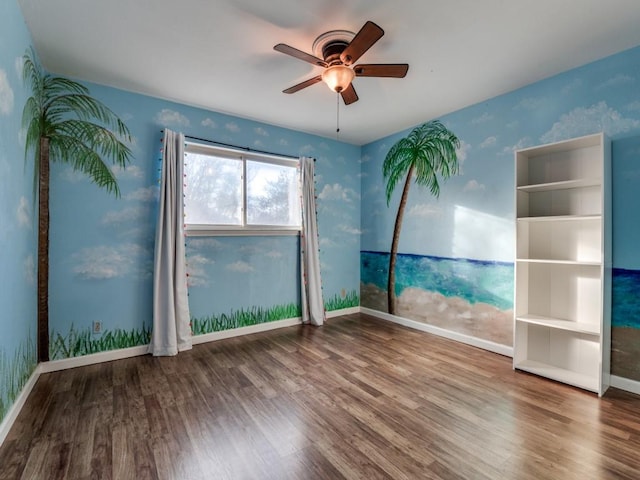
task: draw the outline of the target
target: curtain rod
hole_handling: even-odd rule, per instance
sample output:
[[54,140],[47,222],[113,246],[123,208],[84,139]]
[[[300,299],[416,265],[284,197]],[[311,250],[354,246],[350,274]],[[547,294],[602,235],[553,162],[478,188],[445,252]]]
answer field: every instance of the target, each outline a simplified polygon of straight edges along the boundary
[[[242,150],[249,152],[258,153],[267,155],[284,157],[298,160],[300,157],[278,153],[261,150],[257,149],[253,149],[249,147],[240,146],[232,144],[206,139],[188,135],[184,135],[186,139],[194,140],[218,145],[231,148]],[[161,130],[162,134],[165,130]],[[315,157],[313,160],[315,161]]]

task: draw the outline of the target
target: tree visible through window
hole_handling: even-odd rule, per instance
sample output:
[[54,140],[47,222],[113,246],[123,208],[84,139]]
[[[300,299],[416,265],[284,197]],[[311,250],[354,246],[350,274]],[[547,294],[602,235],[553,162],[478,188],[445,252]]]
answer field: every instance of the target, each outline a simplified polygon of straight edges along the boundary
[[185,204],[187,233],[209,232],[213,233],[230,232],[275,230],[282,231],[298,231],[300,227],[300,203],[297,161],[284,158],[257,155],[187,143],[185,163],[186,186],[185,191]]

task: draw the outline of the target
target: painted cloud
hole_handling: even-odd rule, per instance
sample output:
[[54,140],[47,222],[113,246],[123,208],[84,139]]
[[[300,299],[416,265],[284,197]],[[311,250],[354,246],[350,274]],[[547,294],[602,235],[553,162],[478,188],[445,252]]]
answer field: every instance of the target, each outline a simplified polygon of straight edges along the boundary
[[[149,251],[140,245],[130,243],[117,246],[101,246],[86,248],[72,255],[72,258],[75,264],[73,271],[82,278],[90,280],[100,280],[128,276],[126,275],[136,274],[141,277],[145,278],[149,276],[151,272],[151,261]],[[147,261],[142,263],[142,268],[140,259],[146,257]]]
[[25,259],[23,263],[23,269],[25,279],[29,285],[35,285],[36,279],[36,270],[35,263],[33,255],[28,255]]
[[106,225],[118,225],[131,222],[141,223],[148,219],[150,212],[149,208],[142,206],[135,207],[128,207],[118,211],[107,212],[102,219],[102,223]]
[[131,200],[145,202],[155,202],[158,198],[159,192],[159,188],[156,184],[152,186],[140,188],[128,194],[124,198],[127,200]]
[[559,121],[555,122],[552,128],[540,137],[543,143],[550,143],[584,135],[591,134],[603,131],[610,136],[640,128],[640,121],[635,119],[627,118],[623,117],[618,111],[608,106],[606,102],[602,101],[589,107],[579,107],[561,116]]
[[12,112],[14,103],[14,94],[12,89],[9,83],[5,70],[0,69],[0,114],[8,115]]
[[354,190],[344,187],[337,183],[332,184],[334,185],[329,184],[325,185],[322,190],[318,196],[319,199],[326,200],[337,200],[344,201],[350,203],[355,199],[359,199],[359,195]]
[[166,126],[176,126],[187,127],[191,124],[188,118],[178,112],[168,109],[164,109],[157,113],[155,117],[155,121],[160,124]]
[[486,187],[485,186],[485,185],[480,183],[476,180],[469,180],[463,188],[464,193],[465,192],[476,191],[484,191]]
[[253,271],[254,271],[254,269],[251,265],[246,262],[242,261],[238,261],[227,265],[226,268],[228,270],[241,273],[247,273]]
[[217,123],[213,120],[211,118],[207,118],[201,122],[201,125],[205,127],[208,127],[213,129],[217,128]]
[[429,204],[416,204],[410,208],[407,212],[407,217],[436,217],[441,216],[442,212],[442,208]]
[[187,283],[189,287],[205,286],[209,286],[209,278],[205,269],[205,265],[212,264],[214,263],[214,261],[202,255],[188,255],[186,262],[187,264],[187,272],[188,276]]
[[143,174],[142,170],[136,165],[129,165],[124,168],[119,166],[112,166],[111,169],[117,179],[138,178],[142,178]]
[[16,214],[19,226],[27,228],[31,226],[31,218],[29,202],[27,200],[23,195],[20,199]]
[[635,79],[631,76],[622,74],[618,74],[601,84],[596,87],[596,90],[599,90],[609,88],[617,88],[629,84],[634,83]]

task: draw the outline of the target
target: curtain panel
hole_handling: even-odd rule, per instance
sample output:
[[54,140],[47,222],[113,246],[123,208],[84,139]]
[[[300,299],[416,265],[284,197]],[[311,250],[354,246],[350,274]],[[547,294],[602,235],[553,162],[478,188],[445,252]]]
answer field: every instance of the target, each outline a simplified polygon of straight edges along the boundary
[[155,356],[169,356],[192,348],[192,340],[187,289],[187,277],[185,256],[183,179],[185,135],[165,129],[163,139],[161,176],[154,258],[153,309],[153,324],[149,352]]
[[301,288],[302,322],[318,326],[323,325],[325,318],[324,302],[323,302],[319,252],[318,231],[317,226],[314,169],[314,159],[301,156],[300,160],[302,228],[300,238],[301,272]]

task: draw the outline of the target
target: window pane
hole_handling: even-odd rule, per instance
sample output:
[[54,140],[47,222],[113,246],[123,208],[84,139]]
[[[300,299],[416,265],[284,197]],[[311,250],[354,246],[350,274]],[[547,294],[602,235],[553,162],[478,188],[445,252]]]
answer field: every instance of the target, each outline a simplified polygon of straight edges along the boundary
[[247,225],[256,225],[295,226],[300,226],[300,219],[297,170],[295,167],[277,165],[247,160],[246,168],[247,180]]
[[186,223],[193,224],[228,225],[242,225],[242,161],[237,159],[197,154],[189,152],[186,156],[185,167],[186,180],[185,197],[185,210],[187,214]]

